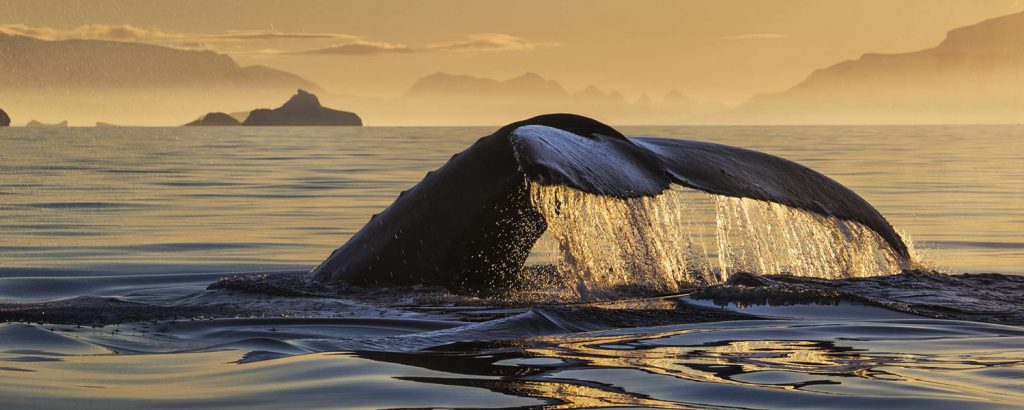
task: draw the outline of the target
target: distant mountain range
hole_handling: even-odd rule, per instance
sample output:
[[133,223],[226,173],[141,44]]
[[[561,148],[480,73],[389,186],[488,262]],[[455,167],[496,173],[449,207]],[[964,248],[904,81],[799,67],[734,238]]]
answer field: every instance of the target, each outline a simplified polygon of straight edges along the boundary
[[[457,98],[492,99],[496,98],[561,99],[571,98],[579,101],[622,104],[627,103],[622,94],[616,91],[606,93],[599,88],[592,85],[573,93],[568,92],[558,81],[547,79],[536,73],[528,72],[516,77],[503,81],[466,75],[458,75],[440,72],[418,79],[403,96],[409,98],[442,98],[446,99]],[[677,90],[671,90],[666,96],[666,102],[675,103],[682,94]],[[637,102],[644,104],[652,103],[645,94]]]
[[700,104],[686,97],[679,90],[672,90],[656,102],[645,94],[633,101],[628,101],[617,91],[606,92],[593,85],[571,93],[559,82],[530,72],[505,80],[501,80],[465,75],[437,72],[416,80],[404,94],[391,98],[371,98],[337,95],[323,96],[333,104],[353,109],[373,124],[453,125],[458,124],[502,124],[544,113],[557,112],[571,112],[601,118],[606,121],[621,124],[685,123],[699,117],[724,110],[723,106],[716,104]]
[[466,75],[455,75],[442,72],[438,72],[416,80],[404,96],[409,97],[443,98],[460,97],[476,98],[481,96],[502,97],[525,97],[530,98],[561,97],[568,96],[567,92],[558,82],[546,79],[535,73],[526,73],[518,77],[503,81]]
[[139,43],[91,40],[48,41],[29,37],[0,34],[0,99],[9,113],[17,118],[45,118],[49,120],[68,119],[74,124],[92,124],[99,121],[153,125],[175,124],[214,108],[240,108],[273,103],[301,88],[316,91],[322,90],[317,84],[293,74],[263,66],[240,66],[229,56],[210,51],[188,50]]
[[212,87],[225,88],[283,88],[289,91],[299,88],[320,91],[317,85],[296,75],[262,66],[241,67],[229,56],[209,51],[185,50],[139,43],[91,40],[48,41],[29,37],[0,34],[0,87],[6,90],[19,89],[37,90],[58,89],[126,89]]
[[21,122],[33,117],[51,123],[67,119],[74,125],[107,123],[150,125],[175,125],[187,122],[208,111],[247,112],[252,107],[274,105],[300,88],[316,92],[328,105],[356,112],[370,125],[437,125],[502,124],[543,113],[572,111],[618,125],[708,123],[728,124],[973,123],[1024,123],[1024,11],[953,30],[935,48],[899,54],[870,54],[815,71],[794,87],[778,93],[758,95],[733,110],[718,104],[697,103],[676,89],[661,97],[644,95],[628,102],[621,93],[592,86],[570,91],[558,81],[530,72],[505,80],[437,72],[416,80],[405,93],[394,97],[366,97],[328,93],[312,82],[294,74],[262,66],[241,66],[229,56],[219,53],[126,42],[87,40],[54,41],[0,34],[0,103],[10,116]]
[[229,56],[209,51],[187,50],[140,43],[93,40],[71,40],[53,41],[21,36],[0,34],[0,96],[5,108],[17,118],[37,118],[54,122],[66,119],[77,125],[104,123],[151,125],[168,125],[185,123],[203,113],[212,111],[243,112],[254,106],[268,106],[299,89],[314,91],[333,105],[363,114],[373,124],[500,124],[547,112],[579,112],[619,123],[679,123],[693,117],[721,110],[720,106],[695,104],[673,89],[662,101],[654,102],[647,96],[628,103],[619,92],[606,92],[593,85],[572,93],[555,81],[531,72],[506,80],[442,73],[434,73],[415,81],[406,93],[392,98],[376,98],[327,93],[311,81],[290,73],[262,66],[241,66]]
[[950,31],[944,41],[936,47],[915,52],[896,54],[866,54],[857,60],[847,61],[813,72],[806,80],[784,92],[757,96],[717,120],[724,122],[774,123],[1015,123],[1024,122],[1024,12],[989,20]]

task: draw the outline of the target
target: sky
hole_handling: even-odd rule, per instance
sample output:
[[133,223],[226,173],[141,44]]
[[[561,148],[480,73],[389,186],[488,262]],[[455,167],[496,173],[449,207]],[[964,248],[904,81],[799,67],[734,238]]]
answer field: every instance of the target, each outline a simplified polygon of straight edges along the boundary
[[629,100],[645,93],[657,99],[673,88],[699,101],[737,104],[756,94],[786,90],[817,69],[867,53],[891,53],[912,51],[937,45],[949,29],[1024,10],[1023,0],[826,0],[560,1],[436,1],[208,0],[149,1],[121,0],[65,1],[0,0],[0,30],[54,39],[95,38],[146,42],[186,48],[204,48],[227,53],[244,65],[262,64],[299,74],[334,93],[389,97],[403,93],[416,79],[437,71],[503,79],[531,71],[559,81],[572,92],[590,85],[622,92]]

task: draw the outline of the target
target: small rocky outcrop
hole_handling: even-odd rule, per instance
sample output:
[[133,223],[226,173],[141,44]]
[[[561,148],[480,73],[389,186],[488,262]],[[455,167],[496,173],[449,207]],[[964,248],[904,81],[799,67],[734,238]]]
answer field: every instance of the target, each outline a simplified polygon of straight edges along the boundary
[[316,96],[300,89],[294,96],[278,109],[259,109],[252,111],[243,124],[247,126],[362,126],[362,120],[355,113],[330,109],[322,106]]
[[0,110],[0,127],[6,127],[10,125],[10,118],[6,112],[1,109]]
[[186,126],[239,126],[243,124],[231,115],[221,112],[212,112],[199,119],[184,125]]
[[59,123],[43,123],[36,120],[32,120],[26,124],[26,127],[40,127],[63,128],[67,128],[69,125],[67,120],[63,121]]

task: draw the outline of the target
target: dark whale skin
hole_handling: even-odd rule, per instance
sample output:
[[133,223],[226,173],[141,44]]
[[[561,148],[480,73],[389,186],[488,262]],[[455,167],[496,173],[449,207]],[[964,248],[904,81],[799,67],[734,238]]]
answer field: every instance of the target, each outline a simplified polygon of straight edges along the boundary
[[403,193],[384,211],[374,217],[344,245],[311,272],[314,279],[324,282],[388,283],[393,284],[435,284],[458,288],[485,288],[498,285],[512,273],[517,273],[529,254],[529,249],[546,228],[543,218],[529,205],[529,194],[525,177],[520,171],[508,139],[509,132],[519,126],[513,124],[477,141],[465,151],[455,155],[440,169],[428,173],[421,182]]
[[778,203],[822,215],[859,223],[870,228],[880,235],[902,258],[909,259],[909,251],[903,240],[882,215],[869,203],[850,189],[828,177],[798,163],[775,156],[751,150],[708,142],[674,139],[637,137],[631,139],[634,143],[655,153],[673,180],[678,184],[718,195],[748,198]]
[[429,284],[461,289],[491,289],[509,284],[522,267],[534,243],[547,228],[544,218],[530,203],[528,181],[545,185],[562,185],[590,193],[621,198],[652,196],[662,193],[674,183],[715,194],[776,202],[823,215],[861,223],[878,233],[904,260],[910,260],[906,245],[880,213],[858,195],[832,179],[794,162],[759,152],[707,142],[652,138],[627,138],[613,128],[589,118],[571,114],[549,114],[510,124],[477,141],[400,196],[309,274],[313,280],[326,283],[347,282],[367,284]]

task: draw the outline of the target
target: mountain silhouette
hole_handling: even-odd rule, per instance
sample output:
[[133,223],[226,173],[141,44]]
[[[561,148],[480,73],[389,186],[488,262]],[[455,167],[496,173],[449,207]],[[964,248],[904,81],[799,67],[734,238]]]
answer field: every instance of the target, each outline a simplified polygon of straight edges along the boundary
[[324,100],[351,108],[374,119],[374,125],[490,125],[504,123],[546,112],[572,112],[606,119],[617,124],[677,124],[724,110],[720,105],[693,102],[676,89],[669,93],[674,100],[655,101],[649,97],[642,96],[630,102],[618,91],[606,92],[595,86],[589,86],[575,93],[569,91],[558,81],[530,72],[505,80],[500,80],[470,75],[437,72],[416,80],[406,92],[396,97],[365,97],[337,94],[322,95]]
[[413,98],[439,98],[458,99],[462,98],[485,99],[541,99],[556,100],[572,98],[591,103],[626,103],[625,98],[617,91],[607,93],[592,85],[574,93],[570,93],[557,81],[545,78],[538,74],[530,72],[507,80],[498,80],[467,75],[460,75],[438,72],[418,79],[403,96]]
[[518,77],[502,81],[465,75],[457,75],[439,72],[421,78],[414,83],[406,93],[406,97],[456,98],[463,97],[480,97],[484,96],[492,98],[511,97],[566,97],[569,93],[556,81],[548,80],[535,73],[526,73]]
[[573,97],[581,100],[585,100],[593,102],[616,103],[626,102],[624,98],[619,92],[615,91],[608,93],[606,93],[596,86],[588,86],[588,87],[573,94]]
[[29,118],[58,115],[78,124],[93,124],[99,118],[116,123],[133,123],[141,125],[181,124],[194,117],[195,113],[227,109],[231,111],[275,102],[284,94],[300,88],[316,92],[322,89],[315,84],[294,74],[262,66],[241,66],[229,56],[210,51],[188,50],[140,43],[92,40],[68,40],[52,41],[22,36],[0,34],[0,86],[5,98],[5,108]]
[[0,127],[5,127],[9,126],[11,121],[10,118],[6,112],[1,109],[0,110]]
[[209,51],[186,50],[140,43],[92,40],[73,40],[51,41],[21,36],[0,34],[0,87],[6,90],[21,89],[43,90],[50,89],[108,88],[121,89],[216,86],[221,87],[281,87],[319,90],[318,86],[296,75],[262,66],[241,67],[229,56]]
[[63,121],[59,123],[43,123],[39,121],[35,120],[31,120],[24,126],[29,127],[38,127],[61,128],[65,128],[69,126],[68,121]]
[[933,48],[901,54],[866,54],[858,59],[844,62],[814,72],[806,80],[784,92],[756,96],[724,117],[737,122],[780,123],[1004,122],[1019,122],[1024,119],[1024,12],[992,19],[973,25],[952,30],[940,44]]
[[351,112],[334,110],[322,106],[316,96],[299,88],[296,94],[283,105],[276,109],[259,109],[252,111],[242,125],[247,126],[361,126],[362,122],[359,116]]
[[228,114],[221,112],[212,112],[201,118],[184,125],[187,126],[239,126],[243,124],[240,121]]

